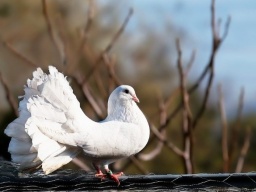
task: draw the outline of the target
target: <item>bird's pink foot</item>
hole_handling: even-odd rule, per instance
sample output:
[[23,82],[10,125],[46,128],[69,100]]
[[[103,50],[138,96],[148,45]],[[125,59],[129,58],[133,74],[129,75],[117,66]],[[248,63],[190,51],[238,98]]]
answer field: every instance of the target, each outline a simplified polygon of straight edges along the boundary
[[118,173],[114,174],[113,174],[111,170],[108,170],[107,173],[108,177],[117,183],[118,187],[120,184],[119,177],[123,175],[123,172]]
[[95,175],[95,177],[100,178],[102,180],[106,179],[106,174],[103,174],[101,170],[97,171],[97,173]]

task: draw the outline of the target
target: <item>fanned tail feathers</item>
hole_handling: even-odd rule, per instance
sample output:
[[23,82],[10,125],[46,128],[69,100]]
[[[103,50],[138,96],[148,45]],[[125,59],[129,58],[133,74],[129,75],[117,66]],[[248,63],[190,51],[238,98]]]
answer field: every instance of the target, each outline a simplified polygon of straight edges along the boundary
[[[63,124],[73,117],[73,113],[74,109],[80,109],[80,105],[66,79],[62,73],[59,73],[55,67],[50,66],[49,69],[50,75],[45,74],[39,67],[33,74],[33,80],[28,79],[27,84],[24,88],[25,94],[19,104],[19,117],[9,124],[4,133],[11,137],[12,137],[8,150],[11,154],[13,162],[19,163],[22,169],[28,169],[40,165],[42,162],[42,167],[45,173],[49,173],[70,162],[79,152],[79,150],[66,145],[61,144],[54,140],[48,137],[41,131],[42,127],[53,126],[56,130],[61,129]],[[68,132],[72,132],[72,130],[65,130]]]

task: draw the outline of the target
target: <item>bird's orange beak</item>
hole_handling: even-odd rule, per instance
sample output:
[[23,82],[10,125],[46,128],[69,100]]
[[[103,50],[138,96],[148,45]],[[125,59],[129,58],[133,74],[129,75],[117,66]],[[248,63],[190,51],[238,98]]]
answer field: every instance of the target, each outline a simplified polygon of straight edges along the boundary
[[140,102],[136,95],[132,95],[132,100],[138,103],[140,103]]

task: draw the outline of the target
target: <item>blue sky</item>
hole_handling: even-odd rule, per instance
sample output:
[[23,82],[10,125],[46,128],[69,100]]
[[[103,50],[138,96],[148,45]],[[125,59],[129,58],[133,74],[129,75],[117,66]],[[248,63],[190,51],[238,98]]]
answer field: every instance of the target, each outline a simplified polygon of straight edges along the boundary
[[[245,99],[247,107],[256,111],[256,74],[256,0],[216,0],[216,16],[222,19],[222,29],[228,15],[230,15],[232,19],[228,35],[219,52],[216,59],[216,66],[215,87],[212,88],[216,90],[216,84],[222,84],[226,98],[229,111],[236,109],[236,102],[238,98],[241,87],[243,86],[246,92]],[[162,19],[169,16],[176,26],[185,32],[189,39],[190,44],[186,46],[184,51],[188,53],[194,48],[197,50],[197,57],[193,67],[192,78],[201,72],[202,68],[207,62],[209,57],[211,45],[210,10],[211,0],[156,0],[133,0],[132,5],[135,11],[139,13],[143,18],[147,20],[150,25],[160,26]]]

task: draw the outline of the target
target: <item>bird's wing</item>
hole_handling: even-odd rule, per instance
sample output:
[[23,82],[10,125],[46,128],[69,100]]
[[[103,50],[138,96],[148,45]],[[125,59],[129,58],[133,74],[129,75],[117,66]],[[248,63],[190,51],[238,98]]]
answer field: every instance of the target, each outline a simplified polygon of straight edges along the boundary
[[93,126],[78,132],[74,133],[70,133],[61,128],[56,130],[54,126],[39,127],[40,131],[48,137],[59,142],[64,144],[77,146],[81,147],[86,155],[92,156],[100,158],[106,157],[110,158],[121,157],[127,157],[136,153],[140,151],[141,149],[140,143],[141,131],[136,124],[114,121],[110,121],[108,122],[98,123]]

